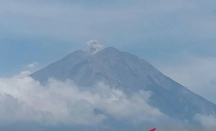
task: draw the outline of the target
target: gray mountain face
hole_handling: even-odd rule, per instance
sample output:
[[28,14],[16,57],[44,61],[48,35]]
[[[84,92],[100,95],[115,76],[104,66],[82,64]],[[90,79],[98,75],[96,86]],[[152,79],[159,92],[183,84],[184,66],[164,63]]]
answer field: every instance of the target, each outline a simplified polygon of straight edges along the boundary
[[51,77],[61,80],[72,79],[79,87],[89,87],[95,84],[96,82],[101,81],[110,86],[111,87],[119,88],[129,95],[134,92],[137,92],[141,90],[151,91],[153,93],[150,99],[150,105],[158,108],[162,112],[171,117],[181,120],[189,120],[189,122],[195,124],[195,122],[193,118],[195,114],[216,114],[216,105],[199,96],[195,94],[176,82],[164,75],[143,59],[138,58],[138,57],[126,52],[122,52],[114,48],[109,47],[93,55],[87,52],[79,50],[72,53],[60,60],[45,67],[45,68],[30,75],[34,79],[44,83]]

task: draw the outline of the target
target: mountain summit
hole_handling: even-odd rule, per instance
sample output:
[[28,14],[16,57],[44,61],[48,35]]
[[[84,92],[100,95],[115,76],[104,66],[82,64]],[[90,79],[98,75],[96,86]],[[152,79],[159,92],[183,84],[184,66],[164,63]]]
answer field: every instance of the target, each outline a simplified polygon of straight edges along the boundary
[[139,90],[151,91],[152,93],[149,104],[154,107],[157,107],[160,111],[173,118],[184,121],[188,121],[191,123],[195,123],[194,119],[194,115],[199,114],[216,114],[216,105],[197,95],[192,92],[183,86],[164,75],[150,64],[144,60],[136,56],[126,52],[122,52],[112,47],[109,47],[104,49],[93,54],[83,51],[79,50],[72,53],[58,61],[53,63],[49,65],[43,69],[36,72],[30,75],[34,79],[44,83],[51,77],[63,81],[67,79],[71,79],[80,87],[89,87],[93,86],[96,82],[103,82],[111,87],[121,89],[126,93],[130,95],[131,93],[141,91]]

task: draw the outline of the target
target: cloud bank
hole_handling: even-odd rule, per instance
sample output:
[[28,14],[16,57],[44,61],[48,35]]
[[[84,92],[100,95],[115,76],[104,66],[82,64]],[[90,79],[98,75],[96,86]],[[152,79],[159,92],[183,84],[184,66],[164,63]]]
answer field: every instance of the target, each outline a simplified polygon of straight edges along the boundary
[[216,117],[209,115],[201,114],[197,114],[197,116],[196,114],[194,118],[198,121],[203,125],[212,125],[210,126],[215,125],[216,125]]
[[157,109],[152,107],[148,105],[148,100],[151,95],[151,92],[145,91],[141,91],[128,96],[120,90],[111,88],[99,82],[98,84],[88,90],[81,90],[75,85],[73,81],[67,80],[63,82],[50,78],[47,85],[42,85],[37,81],[28,76],[30,73],[29,71],[25,71],[17,75],[10,78],[0,78],[0,125],[3,125],[5,123],[11,123],[21,121],[29,121],[36,122],[41,124],[50,125],[57,125],[61,123],[67,125],[97,125],[101,124],[111,116],[117,120],[129,121],[131,123],[154,122],[167,117]]

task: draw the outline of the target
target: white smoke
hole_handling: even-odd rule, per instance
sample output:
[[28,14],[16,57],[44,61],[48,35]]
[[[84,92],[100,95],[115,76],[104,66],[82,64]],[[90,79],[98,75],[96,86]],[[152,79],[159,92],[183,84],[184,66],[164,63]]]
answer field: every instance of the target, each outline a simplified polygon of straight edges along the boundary
[[91,46],[90,47],[90,52],[94,54],[101,50],[102,50],[103,47],[95,40],[93,39],[94,40],[89,40],[91,41],[87,42],[87,45]]

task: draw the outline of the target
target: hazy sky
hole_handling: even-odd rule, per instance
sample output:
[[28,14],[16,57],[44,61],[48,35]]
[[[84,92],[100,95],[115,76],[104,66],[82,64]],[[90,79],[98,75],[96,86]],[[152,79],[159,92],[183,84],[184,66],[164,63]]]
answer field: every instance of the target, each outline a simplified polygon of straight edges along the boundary
[[113,46],[123,51],[127,51],[147,60],[164,73],[199,94],[216,103],[216,99],[214,95],[216,91],[216,72],[214,69],[216,66],[216,13],[216,0],[121,0],[111,0],[107,1],[93,0],[89,1],[85,0],[0,0],[0,77],[12,76],[27,68],[30,63],[35,62],[39,63],[40,68],[58,59],[75,50],[80,49],[87,50],[86,42],[92,39],[96,39],[101,44],[105,47]]

